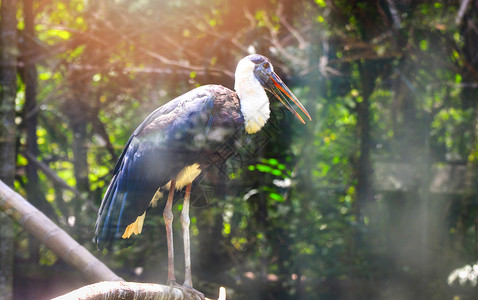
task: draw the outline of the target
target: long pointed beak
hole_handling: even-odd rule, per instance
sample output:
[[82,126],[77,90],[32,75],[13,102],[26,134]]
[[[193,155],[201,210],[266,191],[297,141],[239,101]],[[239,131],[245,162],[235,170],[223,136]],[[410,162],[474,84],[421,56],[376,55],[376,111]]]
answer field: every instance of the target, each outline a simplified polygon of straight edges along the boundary
[[306,124],[304,120],[294,108],[289,101],[290,99],[296,105],[300,108],[300,109],[309,119],[311,122],[311,116],[297,98],[284,83],[273,71],[269,76],[272,82],[269,89],[281,102],[285,106],[304,124]]

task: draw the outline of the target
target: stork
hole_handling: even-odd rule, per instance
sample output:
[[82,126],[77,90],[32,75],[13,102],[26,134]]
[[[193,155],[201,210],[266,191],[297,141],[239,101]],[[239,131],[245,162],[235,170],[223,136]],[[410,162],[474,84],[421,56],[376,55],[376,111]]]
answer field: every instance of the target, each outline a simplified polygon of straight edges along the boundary
[[[261,55],[252,54],[239,61],[235,74],[235,92],[220,85],[207,85],[196,88],[174,99],[155,110],[142,122],[129,139],[115,167],[112,179],[101,203],[95,228],[96,240],[99,249],[110,246],[115,240],[126,239],[141,233],[148,206],[164,205],[163,215],[166,229],[168,254],[168,282],[175,285],[173,237],[172,225],[173,219],[172,211],[174,191],[186,188],[181,216],[185,257],[185,279],[183,287],[193,290],[191,272],[189,226],[189,205],[192,182],[203,172],[213,165],[222,163],[237,150],[237,133],[254,134],[262,129],[270,117],[270,105],[267,90],[284,104],[304,124],[304,120],[291,104],[291,100],[311,120],[309,113],[274,71],[269,59]],[[164,201],[162,195],[168,190],[168,197]]]

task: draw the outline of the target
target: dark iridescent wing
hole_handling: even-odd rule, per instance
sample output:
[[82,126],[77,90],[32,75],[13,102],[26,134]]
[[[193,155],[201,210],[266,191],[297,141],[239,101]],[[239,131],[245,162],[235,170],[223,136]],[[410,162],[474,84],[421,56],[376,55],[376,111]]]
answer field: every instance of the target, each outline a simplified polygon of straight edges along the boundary
[[180,170],[194,162],[207,141],[205,137],[211,126],[215,96],[209,89],[202,87],[191,91],[169,102],[152,113],[145,120],[135,131],[129,140],[115,168],[113,178],[103,199],[99,212],[95,231],[98,248],[109,247],[114,240],[120,239],[126,227],[133,222],[146,210],[158,188],[163,186],[176,176]]

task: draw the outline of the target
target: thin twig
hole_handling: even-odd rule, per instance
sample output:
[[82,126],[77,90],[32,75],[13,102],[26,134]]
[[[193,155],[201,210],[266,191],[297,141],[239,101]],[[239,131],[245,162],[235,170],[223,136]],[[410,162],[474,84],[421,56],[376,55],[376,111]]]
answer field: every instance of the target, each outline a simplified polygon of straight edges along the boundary
[[45,174],[45,176],[62,188],[70,191],[82,201],[88,205],[86,206],[96,212],[98,208],[91,200],[83,196],[81,192],[67,183],[66,181],[61,178],[50,168],[45,163],[38,160],[32,153],[23,150],[23,153],[30,163],[34,164],[35,166]]
[[467,8],[470,2],[470,0],[462,0],[460,4],[460,6],[459,10],[455,19],[455,23],[458,25],[461,24],[463,18]]

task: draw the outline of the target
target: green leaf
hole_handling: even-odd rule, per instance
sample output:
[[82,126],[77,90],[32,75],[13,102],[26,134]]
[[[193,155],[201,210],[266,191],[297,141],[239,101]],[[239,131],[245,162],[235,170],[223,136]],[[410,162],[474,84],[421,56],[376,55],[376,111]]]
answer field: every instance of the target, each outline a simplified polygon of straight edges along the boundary
[[271,173],[272,169],[270,166],[265,165],[261,164],[257,164],[256,166],[257,170],[261,171],[259,172]]
[[269,197],[274,200],[278,202],[284,202],[285,199],[284,199],[282,195],[275,193],[269,193]]
[[281,171],[277,169],[273,169],[271,172],[271,174],[275,175],[276,176],[281,176],[282,174],[282,172]]

